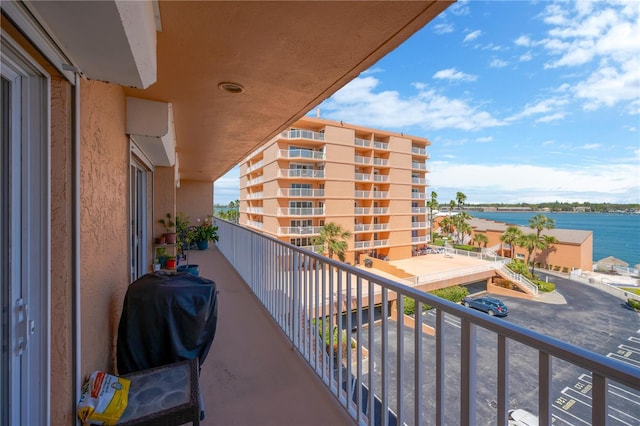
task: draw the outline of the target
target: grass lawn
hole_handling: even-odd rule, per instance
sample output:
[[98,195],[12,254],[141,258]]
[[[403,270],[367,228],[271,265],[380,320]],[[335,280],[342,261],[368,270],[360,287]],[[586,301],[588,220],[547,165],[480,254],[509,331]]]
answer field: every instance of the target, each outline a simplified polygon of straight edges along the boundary
[[633,293],[637,295],[640,295],[640,288],[631,288],[625,287],[627,288],[621,288],[621,289],[630,293]]

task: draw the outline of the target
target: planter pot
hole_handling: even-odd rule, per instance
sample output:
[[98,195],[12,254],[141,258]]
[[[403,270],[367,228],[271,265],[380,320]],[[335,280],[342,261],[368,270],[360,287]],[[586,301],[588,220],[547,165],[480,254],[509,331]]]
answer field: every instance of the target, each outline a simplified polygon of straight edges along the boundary
[[199,265],[195,264],[189,264],[185,265],[182,265],[178,266],[177,271],[180,272],[187,272],[195,276],[199,276]]
[[166,259],[165,261],[167,270],[168,269],[176,269],[177,259]]
[[175,244],[176,242],[176,234],[175,232],[173,233],[165,233],[164,236],[168,244]]
[[156,272],[160,270],[161,269],[161,265],[160,263],[157,263],[153,264],[153,271]]
[[166,244],[166,238],[164,236],[156,238],[156,243],[159,244]]
[[199,250],[206,250],[208,247],[208,241],[204,240],[205,241],[198,241],[197,245]]

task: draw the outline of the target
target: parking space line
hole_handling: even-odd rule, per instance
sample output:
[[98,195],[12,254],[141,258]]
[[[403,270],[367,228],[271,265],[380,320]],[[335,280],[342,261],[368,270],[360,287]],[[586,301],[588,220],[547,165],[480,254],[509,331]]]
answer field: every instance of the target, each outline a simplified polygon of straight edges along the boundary
[[639,338],[632,336],[627,339],[630,341],[640,343],[640,338]]
[[[620,397],[637,405],[640,405],[640,394],[635,393],[630,391],[625,388],[609,383],[608,387],[608,391],[612,394]],[[592,379],[590,374],[582,374],[578,379],[588,384],[590,390],[591,382],[591,378]]]
[[[640,424],[640,418],[635,417],[626,412],[619,409],[609,404],[608,407],[609,416],[626,424]],[[567,396],[584,404],[591,408],[591,396],[586,395],[579,392],[573,389],[566,387],[568,388],[563,389],[562,393]],[[580,400],[581,396],[587,398],[589,402],[584,402]],[[621,398],[629,400],[629,399],[619,395]],[[572,393],[578,394],[578,397],[572,394]],[[627,421],[633,421],[633,423],[627,423]],[[619,414],[616,415],[612,414],[615,412]],[[626,421],[621,419],[626,417]],[[613,393],[610,389],[609,392],[611,394]]]
[[622,349],[626,350],[631,352],[640,354],[640,347],[636,347],[622,344],[623,345],[619,345],[619,348]]
[[583,419],[574,415],[571,413],[567,411],[562,409],[561,407],[554,405],[552,407],[560,411],[561,413],[566,414],[578,421],[582,423],[587,425],[591,425],[591,423],[590,421],[586,421]]
[[640,367],[640,361],[633,360],[633,359],[622,356],[618,354],[610,353],[606,356],[613,359],[616,359],[620,361],[628,364],[635,367]]
[[552,424],[556,424],[556,420],[557,420],[563,423],[562,424],[570,426],[575,426],[575,425],[560,417],[559,415],[555,414],[552,413]]

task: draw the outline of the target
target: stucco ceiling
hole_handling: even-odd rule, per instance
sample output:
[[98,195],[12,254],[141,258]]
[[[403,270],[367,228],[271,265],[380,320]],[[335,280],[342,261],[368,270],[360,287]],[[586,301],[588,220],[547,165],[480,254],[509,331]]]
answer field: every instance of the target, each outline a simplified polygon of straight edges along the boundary
[[[157,35],[157,82],[146,89],[126,89],[128,95],[147,99],[172,103],[181,179],[213,181],[222,176],[251,151],[265,142],[372,65],[445,9],[451,3],[442,1],[367,2],[206,2],[161,1],[159,5],[162,29]],[[235,82],[244,86],[244,93],[232,94],[219,90],[220,82]]]

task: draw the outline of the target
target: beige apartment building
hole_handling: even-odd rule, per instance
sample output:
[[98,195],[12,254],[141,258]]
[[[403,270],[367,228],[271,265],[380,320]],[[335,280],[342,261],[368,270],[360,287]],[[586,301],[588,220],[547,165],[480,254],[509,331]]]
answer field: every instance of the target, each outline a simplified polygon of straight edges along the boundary
[[332,222],[351,232],[345,261],[359,263],[366,255],[391,260],[411,257],[412,250],[429,242],[429,225],[426,206],[427,170],[427,146],[431,144],[427,139],[308,116],[302,118],[245,158],[240,165],[240,223],[291,244],[311,248],[313,238],[319,236],[322,225]]

